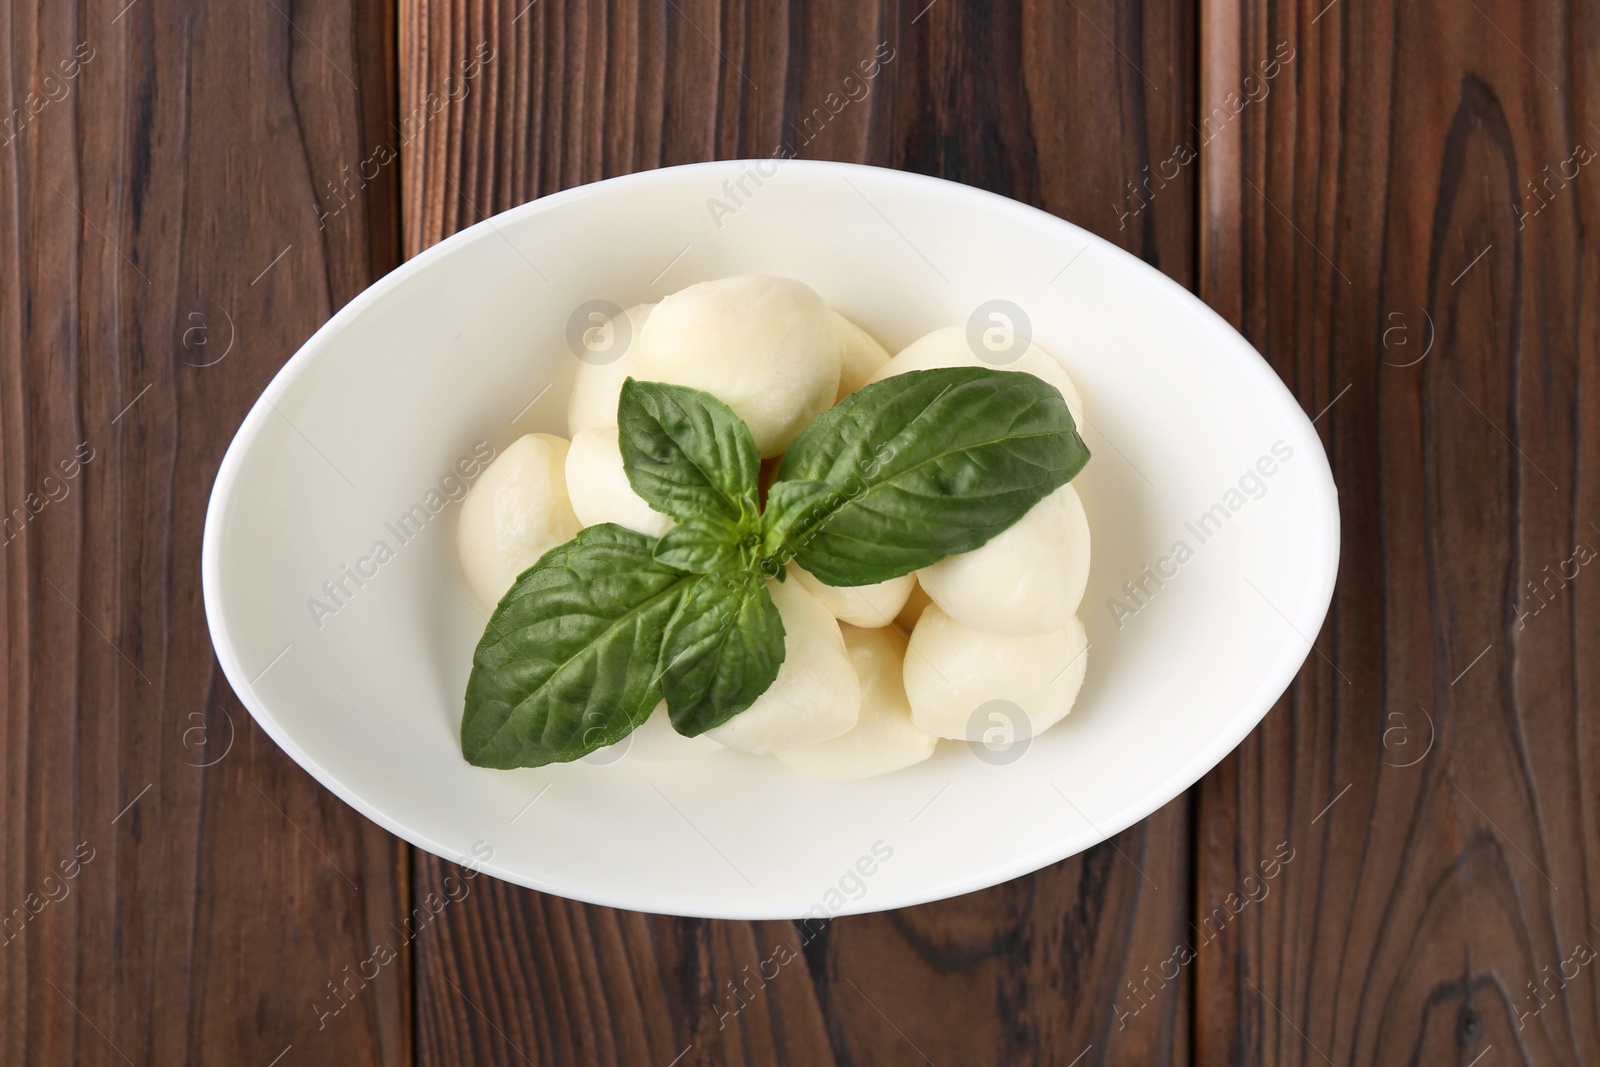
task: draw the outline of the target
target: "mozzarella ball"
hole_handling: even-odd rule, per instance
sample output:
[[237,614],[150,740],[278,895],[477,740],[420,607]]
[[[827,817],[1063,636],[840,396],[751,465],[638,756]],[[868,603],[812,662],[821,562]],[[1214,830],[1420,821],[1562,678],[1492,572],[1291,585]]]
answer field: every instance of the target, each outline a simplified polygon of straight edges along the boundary
[[763,754],[805,747],[839,736],[855,726],[861,703],[861,688],[837,622],[820,601],[796,581],[779,582],[769,579],[765,584],[779,612],[785,632],[785,658],[772,685],[748,709],[705,734],[728,748]]
[[674,524],[670,517],[654,510],[634,491],[626,476],[618,441],[618,431],[614,426],[581,431],[573,437],[565,462],[565,478],[573,511],[583,526],[611,522],[650,537],[659,537]]
[[903,682],[903,668],[907,639],[892,628],[863,629],[847,625],[841,627],[847,650],[861,686],[861,704],[857,725],[840,736],[809,747],[778,753],[777,758],[792,769],[814,777],[842,780],[864,779],[898,770],[931,757],[938,739],[913,725]]
[[917,572],[918,582],[941,609],[964,624],[993,634],[1010,635],[1036,634],[1061,629],[1078,610],[1089,573],[1090,531],[1083,507],[1075,489],[1067,483],[1041,500],[1014,524],[974,551],[951,556]]
[[890,355],[882,345],[858,325],[836,312],[832,313],[843,342],[841,372],[836,401],[857,390],[870,381],[873,375],[890,359]]
[[920,581],[915,583],[908,596],[906,603],[894,620],[894,625],[901,633],[908,635],[913,631],[925,608],[933,603]]
[[823,604],[838,621],[859,627],[869,628],[889,625],[903,608],[916,582],[914,575],[909,574],[871,585],[854,587],[838,587],[827,585],[792,562],[789,566],[790,576],[797,580]]
[[666,702],[662,700],[645,721],[617,745],[627,745],[626,756],[648,763],[671,762],[698,756],[717,750],[722,747],[705,734],[691,738],[679,734],[671,724]]
[[1060,362],[1031,341],[1019,357],[1002,365],[991,364],[979,358],[970,346],[964,328],[951,326],[935,330],[916,341],[896,355],[872,375],[873,382],[911,371],[951,367],[972,366],[1029,373],[1055,387],[1065,400],[1081,431],[1082,425],[1082,402],[1076,387]]
[[815,291],[795,280],[764,276],[739,276],[696,284],[663,299],[648,316],[632,372],[639,379],[683,385],[708,392],[724,402],[749,425],[762,456],[777,456],[822,412],[833,405],[840,377],[843,340],[833,314]]
[[[628,376],[640,377],[634,370],[637,361],[641,336],[654,304],[645,303],[626,310],[625,346],[619,356],[605,363],[580,360],[568,403],[568,433],[573,437],[587,429],[616,426],[620,389]],[[615,333],[622,331],[623,324],[613,321],[610,326],[613,343],[624,343]]]
[[1081,621],[1073,616],[1061,630],[1026,636],[995,635],[967,627],[935,605],[926,609],[912,634],[905,661],[904,682],[915,725],[931,734],[952,739],[981,740],[992,719],[984,710],[995,701],[1015,706],[1006,715],[1018,740],[1038,735],[1070,712],[1086,672],[1087,637]]
[[564,470],[569,444],[564,438],[546,434],[528,434],[509,445],[486,469],[463,502],[458,527],[458,548],[464,572],[474,592],[486,606],[496,605],[518,576],[551,549],[575,537],[581,526],[568,499]]

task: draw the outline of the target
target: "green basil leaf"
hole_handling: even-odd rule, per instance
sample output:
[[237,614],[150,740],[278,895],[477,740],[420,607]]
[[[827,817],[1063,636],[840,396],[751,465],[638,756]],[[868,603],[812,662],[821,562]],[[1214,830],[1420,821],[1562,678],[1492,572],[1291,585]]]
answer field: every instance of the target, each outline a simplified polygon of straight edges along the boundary
[[620,449],[630,486],[652,507],[682,522],[699,515],[719,515],[735,523],[753,522],[758,514],[757,489],[760,456],[749,428],[729,407],[707,393],[685,387],[628,378],[621,389],[618,412]]
[[719,515],[702,515],[689,518],[668,530],[655,545],[653,555],[658,562],[681,571],[697,574],[704,574],[748,568],[754,545],[747,546],[740,527]]
[[785,572],[784,564],[792,557],[796,548],[808,540],[817,527],[833,513],[836,494],[834,487],[825,482],[796,480],[775,482],[768,491],[760,552],[765,565],[762,573],[767,577],[777,577]]
[[709,575],[686,592],[670,625],[662,654],[665,664],[661,679],[671,721],[678,733],[693,737],[717,726],[745,710],[771,686],[785,657],[785,631],[778,611],[762,581],[749,570]]
[[955,554],[974,550],[1019,520],[1034,504],[1079,473],[1090,455],[1058,390],[1027,373],[963,367],[908,372],[864,387],[822,415],[792,444],[779,469],[778,481],[825,482],[834,492],[819,502],[807,490],[777,497],[785,508],[806,507],[808,516],[768,515],[765,525],[769,532],[787,524],[782,550],[818,579],[835,587],[867,585],[902,575]]
[[651,557],[652,539],[618,526],[605,524],[584,528],[575,539],[550,551],[520,576],[496,608],[475,651],[460,734],[462,753],[472,765],[505,769],[569,761],[617,741],[643,722],[660,699],[661,651],[668,629],[689,591],[705,579],[668,568]]

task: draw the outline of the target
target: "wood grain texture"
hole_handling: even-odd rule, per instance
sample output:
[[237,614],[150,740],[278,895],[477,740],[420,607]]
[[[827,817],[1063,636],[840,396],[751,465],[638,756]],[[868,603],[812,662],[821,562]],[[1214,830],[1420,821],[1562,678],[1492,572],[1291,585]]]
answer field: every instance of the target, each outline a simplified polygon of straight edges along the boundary
[[[1075,1064],[1600,1063],[1596,692],[1600,512],[1595,225],[1600,185],[1585,154],[1600,149],[1595,5],[1187,0],[744,4],[720,0],[333,0],[314,4],[15,0],[0,7],[0,671],[0,1063]],[[980,894],[826,926],[686,920],[595,908],[473,877],[376,829],[311,780],[254,727],[214,664],[197,567],[205,502],[225,445],[271,374],[337,308],[397,262],[486,215],[565,187],[654,166],[770,153],[786,144],[801,154],[934,173],[1033,203],[1108,237],[1199,292],[1260,348],[1321,428],[1341,494],[1344,554],[1332,614],[1298,680],[1261,727],[1190,795],[1086,854]],[[815,108],[883,42],[895,49],[863,100],[819,123]],[[448,897],[412,940],[399,927]],[[1176,944],[1199,956],[1167,980]],[[379,944],[400,950],[368,979]]]
[[[562,188],[636,170],[713,158],[768,156],[785,143],[804,157],[858,161],[931,173],[994,190],[1068,217],[1117,242],[1188,284],[1195,255],[1192,167],[1139,209],[1128,193],[1182,138],[1192,107],[1194,24],[1185,3],[986,4],[949,0],[928,4],[789,3],[770,7],[691,0],[644,4],[508,0],[406,0],[401,9],[402,115],[428,115],[404,147],[405,250],[411,255],[484,216]],[[417,950],[418,1060],[424,1063],[686,1064],[915,1063],[1178,1063],[1190,1060],[1189,978],[1160,989],[1149,1009],[1120,1019],[1113,1004],[1182,938],[1189,911],[1189,805],[1182,798],[1139,826],[1081,856],[990,891],[905,911],[838,920],[818,935],[791,924],[684,920],[608,911],[480,879]],[[866,97],[824,124],[807,118],[884,41],[895,50]],[[781,946],[799,954],[729,1019],[730,982],[746,981]],[[415,852],[415,892],[440,892],[453,867]],[[495,52],[469,87],[449,101],[449,81],[486,41]]]
[[1572,1064],[1600,1062],[1600,977],[1591,961],[1596,929],[1597,611],[1593,566],[1577,562],[1600,547],[1595,255],[1584,235],[1595,227],[1600,182],[1573,158],[1576,145],[1598,148],[1594,5],[1530,6],[1507,2],[1285,4],[1208,5],[1202,28],[1201,115],[1219,106],[1283,40],[1296,52],[1264,97],[1228,122],[1204,153],[1200,291],[1264,353],[1319,423],[1341,493],[1344,555],[1332,613],[1299,680],[1272,714],[1201,787],[1197,917],[1220,905],[1253,865],[1285,840],[1297,855],[1266,900],[1238,918],[1203,954],[1197,1011],[1198,1063]]
[[74,4],[23,0],[0,6],[0,96],[10,120],[0,132],[0,498],[7,513],[0,577],[4,709],[0,717],[0,1060],[8,1064],[267,1063],[293,1046],[293,1062],[400,1064],[410,1061],[409,960],[388,968],[321,1029],[313,1006],[369,955],[409,897],[404,850],[310,779],[259,731],[231,693],[213,657],[201,601],[199,550],[206,502],[223,450],[262,386],[312,331],[398,257],[398,173],[391,169],[323,230],[316,205],[324,183],[364,157],[395,111],[394,22],[378,2],[243,5],[114,0]]

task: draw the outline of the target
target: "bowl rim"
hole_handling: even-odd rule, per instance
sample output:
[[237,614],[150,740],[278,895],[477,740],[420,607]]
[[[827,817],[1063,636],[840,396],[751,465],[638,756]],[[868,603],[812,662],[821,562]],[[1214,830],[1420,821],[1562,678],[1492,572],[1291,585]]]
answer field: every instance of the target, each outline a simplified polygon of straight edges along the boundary
[[[1317,543],[1305,546],[1305,592],[1291,626],[1309,645],[1297,656],[1289,642],[1256,689],[1214,739],[1134,801],[1086,828],[962,877],[873,894],[847,904],[832,916],[869,913],[923,904],[989,888],[1080,853],[1142,821],[1196,784],[1242,742],[1287,690],[1310,655],[1324,623],[1336,588],[1341,536],[1337,489],[1319,433],[1282,379],[1244,337],[1194,293],[1132,253],[1054,214],[989,191],[934,176],[862,164],[820,160],[778,159],[785,172],[817,178],[850,176],[925,190],[1010,215],[1033,228],[1058,229],[1086,247],[1118,255],[1157,289],[1165,288],[1213,326],[1242,357],[1236,369],[1255,376],[1295,434],[1294,447],[1307,449],[1307,488],[1315,493]],[[576,890],[485,860],[454,855],[449,848],[396,819],[330,773],[281,726],[255,687],[242,662],[225,614],[221,567],[223,529],[243,463],[280,398],[346,328],[418,272],[456,255],[505,224],[563,210],[586,199],[693,174],[717,175],[772,161],[775,157],[751,157],[684,164],[615,176],[546,195],[485,218],[444,239],[379,278],[332,315],[287,360],[255,400],[222,457],[209,498],[202,535],[201,566],[203,604],[215,655],[236,697],[271,740],[327,790],[386,831],[431,854],[522,887],[595,905],[651,913],[734,920],[775,920],[802,918],[757,899],[666,913],[645,893],[621,883],[602,891]]]

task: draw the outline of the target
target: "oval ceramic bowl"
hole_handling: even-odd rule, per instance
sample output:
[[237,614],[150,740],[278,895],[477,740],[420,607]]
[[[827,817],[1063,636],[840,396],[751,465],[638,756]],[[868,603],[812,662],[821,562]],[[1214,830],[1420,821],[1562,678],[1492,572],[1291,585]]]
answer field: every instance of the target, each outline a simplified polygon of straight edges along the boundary
[[[610,906],[701,917],[771,918],[863,912],[930,901],[996,884],[1079,852],[1139,821],[1197,781],[1253,728],[1294,677],[1323,621],[1336,575],[1339,528],[1335,488],[1316,431],[1262,357],[1194,296],[1136,258],[1062,220],[995,195],[928,177],[852,165],[766,160],[695,165],[630,175],[548,196],[475,225],[407,263],[346,306],[287,363],[246,418],[218,471],[202,548],[205,603],[217,654],[234,690],[265,731],[320,782],[368,817],[419,847],[527,887]],[[472,768],[460,757],[457,734],[471,655],[486,618],[469,596],[454,551],[460,493],[483,457],[527,432],[565,433],[565,403],[588,310],[655,300],[699,280],[760,272],[800,278],[894,351],[935,327],[972,324],[975,337],[1004,314],[1068,367],[1084,397],[1091,463],[1076,481],[1091,523],[1095,556],[1081,612],[1091,642],[1087,680],[1069,719],[1029,742],[994,748],[944,741],[930,761],[872,781],[839,783],[802,778],[774,760],[723,751],[673,764],[633,757],[507,772]]]

